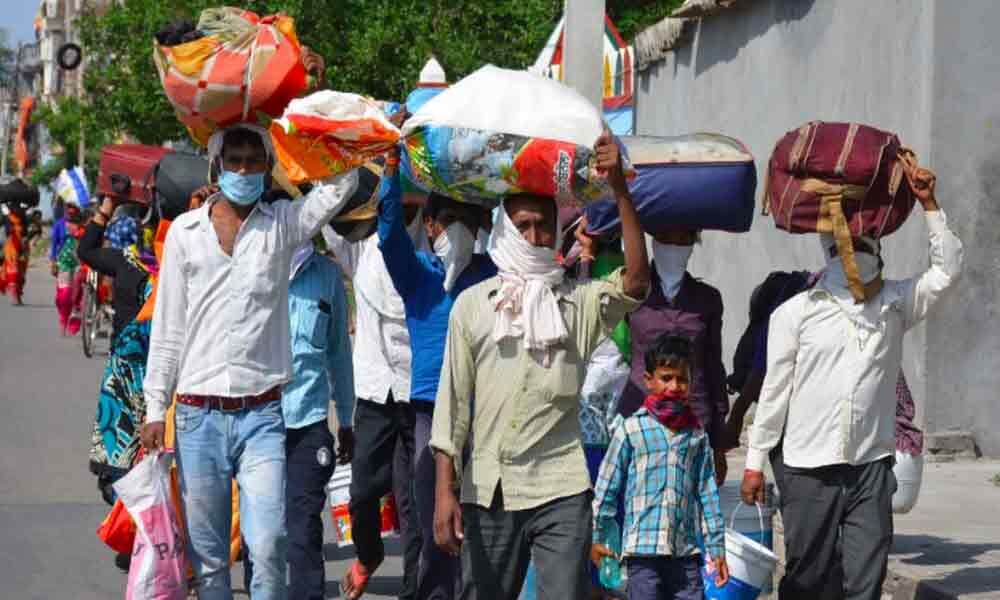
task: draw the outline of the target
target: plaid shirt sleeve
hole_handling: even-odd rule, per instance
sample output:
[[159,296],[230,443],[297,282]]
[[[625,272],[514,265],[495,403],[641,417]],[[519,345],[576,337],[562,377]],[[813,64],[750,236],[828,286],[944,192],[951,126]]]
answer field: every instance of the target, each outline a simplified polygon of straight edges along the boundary
[[632,458],[632,448],[627,435],[624,418],[618,417],[612,427],[612,434],[608,450],[599,469],[593,503],[594,522],[593,533],[593,539],[595,543],[600,543],[604,540],[605,525],[614,521],[617,513],[617,500]]
[[712,450],[709,445],[707,437],[703,437],[701,442],[696,460],[694,472],[698,474],[698,496],[706,526],[705,548],[708,554],[713,557],[720,557],[725,556],[725,521],[722,513],[718,489],[715,479],[715,470]]

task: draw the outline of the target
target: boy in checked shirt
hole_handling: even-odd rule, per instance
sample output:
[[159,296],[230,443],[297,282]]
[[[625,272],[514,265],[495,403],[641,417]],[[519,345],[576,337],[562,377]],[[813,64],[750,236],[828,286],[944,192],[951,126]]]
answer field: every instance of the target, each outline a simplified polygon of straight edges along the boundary
[[690,342],[681,336],[662,336],[645,354],[645,382],[650,393],[641,408],[628,418],[619,418],[613,426],[612,439],[598,476],[593,507],[595,523],[591,558],[598,566],[602,557],[615,555],[603,544],[609,527],[613,527],[619,493],[624,489],[625,515],[622,544],[622,554],[628,569],[628,600],[655,600],[661,598],[692,600],[703,598],[702,563],[697,538],[703,517],[706,525],[705,549],[713,559],[717,586],[724,586],[729,577],[725,559],[724,524],[715,477],[713,454],[706,435],[688,404],[691,363]]

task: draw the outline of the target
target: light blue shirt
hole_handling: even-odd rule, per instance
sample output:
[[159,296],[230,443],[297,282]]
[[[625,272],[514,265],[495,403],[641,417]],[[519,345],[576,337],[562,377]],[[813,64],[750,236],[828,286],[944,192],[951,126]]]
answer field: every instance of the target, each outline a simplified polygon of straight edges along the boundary
[[328,402],[334,402],[338,422],[341,427],[351,427],[355,400],[351,346],[347,326],[347,303],[341,272],[334,262],[318,254],[312,254],[293,275],[289,290],[289,310],[291,326],[292,362],[293,378],[283,389],[282,405],[286,429],[298,429],[328,418]]

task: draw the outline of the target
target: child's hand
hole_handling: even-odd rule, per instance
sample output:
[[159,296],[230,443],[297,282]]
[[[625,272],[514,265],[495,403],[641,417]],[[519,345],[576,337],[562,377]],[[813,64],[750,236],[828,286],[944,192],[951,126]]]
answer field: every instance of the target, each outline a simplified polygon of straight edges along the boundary
[[590,556],[591,561],[599,570],[601,565],[601,561],[604,557],[617,558],[615,554],[606,546],[602,544],[595,544],[597,543],[591,545]]
[[712,559],[715,565],[716,575],[716,581],[715,579],[716,586],[720,588],[725,586],[728,582],[730,575],[729,576],[728,566],[724,557]]

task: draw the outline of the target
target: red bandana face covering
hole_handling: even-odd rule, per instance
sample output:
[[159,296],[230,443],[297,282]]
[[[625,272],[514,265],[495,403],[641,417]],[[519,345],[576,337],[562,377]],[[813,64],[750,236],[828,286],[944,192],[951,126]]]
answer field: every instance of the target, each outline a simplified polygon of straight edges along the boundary
[[644,406],[650,414],[666,427],[673,431],[687,431],[700,427],[700,423],[687,402],[687,397],[683,394],[672,392],[668,392],[661,394],[647,396],[644,402]]

